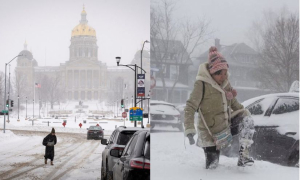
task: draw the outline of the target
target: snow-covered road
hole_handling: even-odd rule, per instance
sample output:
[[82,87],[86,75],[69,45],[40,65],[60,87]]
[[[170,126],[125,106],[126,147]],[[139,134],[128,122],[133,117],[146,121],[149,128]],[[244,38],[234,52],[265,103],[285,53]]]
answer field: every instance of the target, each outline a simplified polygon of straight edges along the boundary
[[49,160],[47,165],[44,164],[44,156],[45,148],[42,144],[42,140],[49,132],[39,132],[32,133],[31,131],[21,130],[13,130],[11,131],[7,130],[5,134],[0,139],[1,148],[0,149],[0,179],[100,179],[101,171],[101,154],[105,146],[98,140],[86,140],[86,134],[74,133],[56,133],[58,141],[55,147],[55,151],[54,166],[51,166]]

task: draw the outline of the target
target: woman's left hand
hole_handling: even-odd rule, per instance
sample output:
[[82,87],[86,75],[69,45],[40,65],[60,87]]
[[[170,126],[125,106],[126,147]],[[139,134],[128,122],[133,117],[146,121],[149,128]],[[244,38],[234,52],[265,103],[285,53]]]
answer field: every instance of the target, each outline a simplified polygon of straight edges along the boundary
[[237,91],[235,89],[231,89],[233,90],[231,91],[234,98],[235,97],[237,96]]

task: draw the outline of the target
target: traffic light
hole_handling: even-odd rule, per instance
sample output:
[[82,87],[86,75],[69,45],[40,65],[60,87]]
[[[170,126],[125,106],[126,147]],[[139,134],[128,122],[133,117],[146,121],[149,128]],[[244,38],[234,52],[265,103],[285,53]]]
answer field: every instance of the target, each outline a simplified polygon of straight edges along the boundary
[[121,99],[121,108],[124,108],[124,101],[125,100]]
[[13,107],[14,103],[13,99],[12,101],[11,99],[11,107]]
[[6,107],[10,106],[9,105],[9,100],[6,100]]

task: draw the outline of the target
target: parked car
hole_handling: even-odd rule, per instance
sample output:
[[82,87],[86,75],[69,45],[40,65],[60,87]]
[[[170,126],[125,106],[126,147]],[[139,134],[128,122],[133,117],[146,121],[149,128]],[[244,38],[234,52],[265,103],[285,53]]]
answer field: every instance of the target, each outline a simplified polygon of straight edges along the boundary
[[[298,166],[299,160],[299,93],[281,93],[279,94],[272,94],[261,96],[254,98],[248,100],[242,103],[244,107],[248,109],[252,115],[255,125],[255,132],[253,138],[254,142],[251,148],[251,153],[254,158],[262,160],[266,160],[272,162],[290,166]],[[237,137],[234,143],[233,147],[237,146]],[[237,155],[238,148],[235,148],[236,153]],[[228,149],[224,151],[231,152]]]
[[151,101],[150,104],[151,125],[151,129],[152,129],[156,126],[172,126],[173,128],[177,128],[181,131],[183,131],[183,126],[182,122],[180,118],[180,112],[174,107],[176,106],[172,104],[167,102],[162,101],[158,101],[154,100],[156,101]]
[[135,133],[127,144],[121,156],[119,150],[115,149],[110,152],[112,156],[117,157],[119,158],[118,162],[114,165],[113,170],[113,179],[116,180],[150,180],[150,131],[148,130],[142,130],[135,132]]
[[103,139],[104,135],[104,128],[103,130],[101,126],[89,126],[91,127],[87,128],[88,132],[87,130],[87,137],[88,141],[90,139]]
[[112,172],[113,167],[118,160],[120,158],[113,156],[110,155],[111,150],[119,150],[120,155],[121,155],[123,150],[124,150],[125,146],[135,132],[142,129],[143,128],[134,127],[130,127],[120,126],[114,130],[108,141],[106,140],[108,139],[103,139],[101,140],[101,144],[106,145],[106,146],[102,153],[101,177],[101,179],[112,180],[113,178],[113,170]]

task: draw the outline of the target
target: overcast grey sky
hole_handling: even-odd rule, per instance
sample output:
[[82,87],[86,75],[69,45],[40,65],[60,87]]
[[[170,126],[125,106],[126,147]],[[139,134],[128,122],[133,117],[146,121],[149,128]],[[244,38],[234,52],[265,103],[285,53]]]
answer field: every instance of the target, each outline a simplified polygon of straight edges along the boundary
[[[28,45],[28,50],[32,51],[34,57],[40,66],[56,66],[69,60],[69,49],[72,30],[79,22],[84,4],[87,15],[88,24],[96,30],[98,49],[98,59],[103,62],[106,62],[108,66],[116,66],[115,56],[122,56],[122,63],[130,63],[134,56],[137,50],[141,50],[143,41],[150,40],[150,0],[0,0],[0,22],[1,26],[0,31],[0,71],[4,71],[4,64],[10,60],[23,50],[25,39]],[[12,64],[11,72],[16,64],[16,60]],[[149,49],[150,45],[145,43],[145,49]]]
[[[249,40],[246,36],[246,34],[253,21],[260,19],[263,15],[263,11],[269,10],[278,11],[284,6],[290,11],[295,12],[299,12],[299,0],[177,0],[175,13],[177,18],[185,18],[196,19],[196,17],[201,17],[205,16],[206,19],[211,21],[210,28],[216,32],[212,35],[212,39],[219,38],[222,45],[230,45],[234,43],[243,43],[249,44]],[[210,40],[206,45],[202,47],[202,52],[208,50],[209,46],[214,45],[214,40]]]

